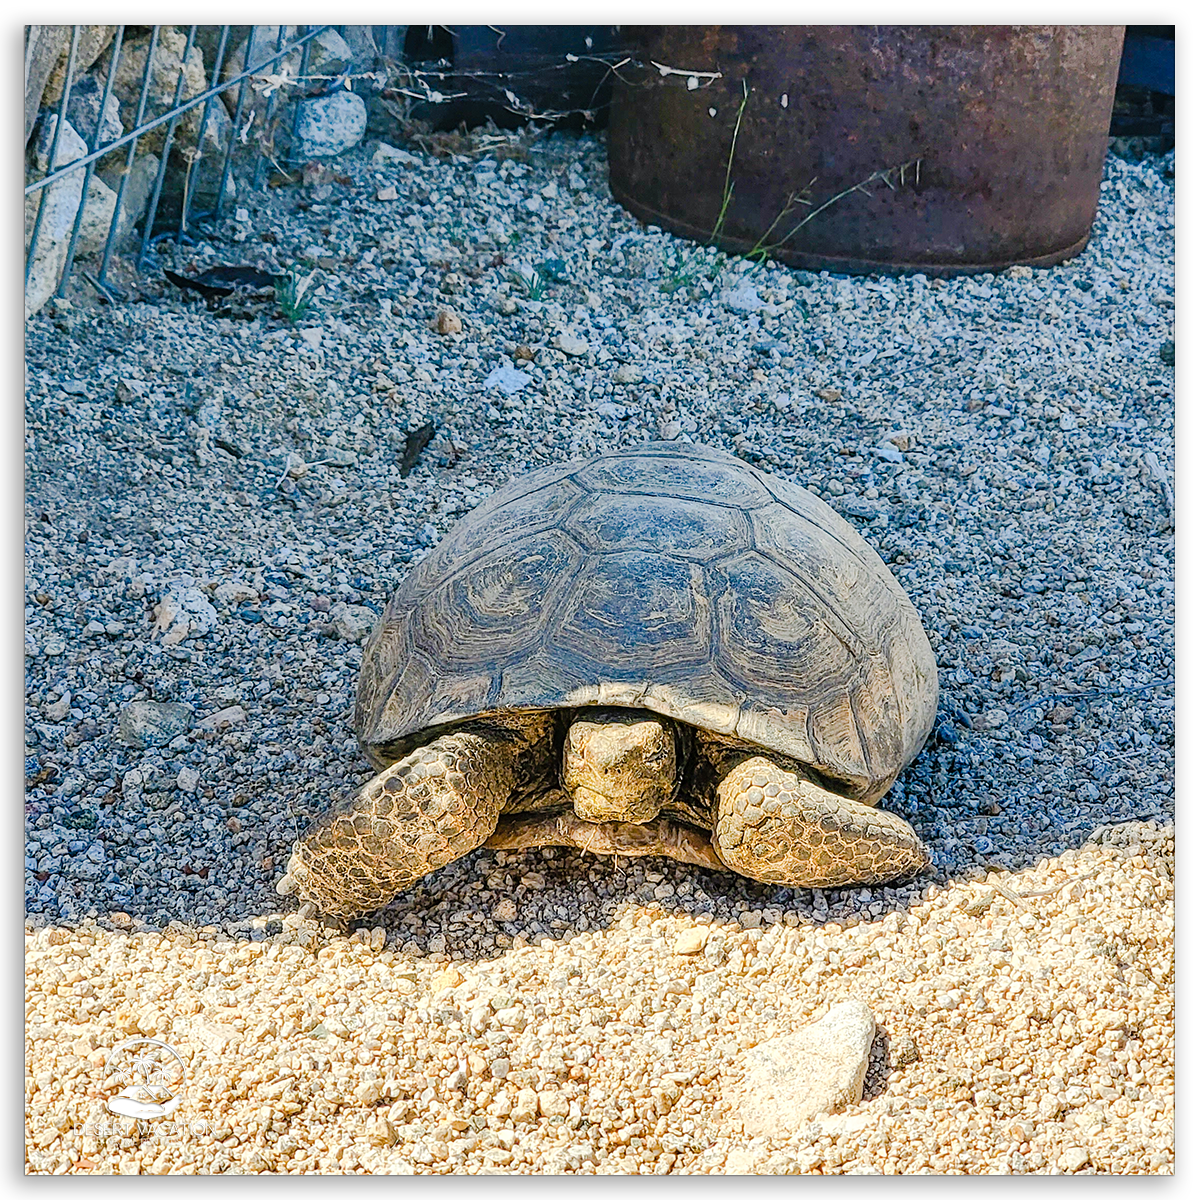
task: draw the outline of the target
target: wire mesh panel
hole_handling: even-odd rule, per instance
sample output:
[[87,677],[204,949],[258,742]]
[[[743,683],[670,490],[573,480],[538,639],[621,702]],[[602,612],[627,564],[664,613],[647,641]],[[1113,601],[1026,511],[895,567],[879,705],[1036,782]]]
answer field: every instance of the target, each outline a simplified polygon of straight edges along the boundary
[[[81,75],[77,62],[84,30],[104,27],[70,26],[61,91],[55,104],[45,106],[32,132],[26,188],[26,314],[37,310],[50,295],[63,296],[78,257],[85,253],[99,258],[99,270],[83,275],[108,300],[120,294],[109,274],[117,247],[140,221],[141,231],[134,263],[141,270],[153,243],[162,237],[184,241],[196,221],[217,219],[236,188],[235,160],[244,160],[248,186],[260,187],[266,162],[280,153],[275,134],[280,128],[294,132],[295,122],[283,120],[286,105],[305,95],[312,43],[331,26],[274,27],[156,26],[116,26],[88,76]],[[28,88],[36,45],[27,28],[26,83]],[[317,80],[318,89],[340,81]]]
[[[130,244],[136,226],[136,250],[126,261],[140,274],[160,241],[190,244],[197,225],[219,219],[239,189],[262,190],[270,176],[310,158],[339,153],[321,140],[321,124],[337,125],[330,113],[347,108],[347,92],[374,94],[384,119],[396,121],[421,146],[425,135],[465,123],[554,125],[573,120],[593,121],[607,105],[613,71],[624,63],[615,27],[193,26],[29,26],[26,35],[26,128],[30,131],[25,190],[26,314],[53,296],[63,297],[79,260],[95,267],[78,272],[108,301],[123,297],[112,271],[118,250]],[[63,83],[43,96],[42,87],[61,70]],[[366,129],[365,106],[359,101],[359,124]]]

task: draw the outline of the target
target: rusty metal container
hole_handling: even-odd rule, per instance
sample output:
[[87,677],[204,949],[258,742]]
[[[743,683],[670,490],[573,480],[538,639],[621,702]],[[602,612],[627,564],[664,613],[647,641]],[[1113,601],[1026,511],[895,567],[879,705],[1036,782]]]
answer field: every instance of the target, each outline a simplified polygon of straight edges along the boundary
[[1124,26],[927,26],[626,26],[636,61],[618,69],[609,123],[610,183],[615,198],[641,220],[738,253],[764,252],[795,267],[850,273],[919,271],[933,276],[994,271],[1019,263],[1045,267],[1078,254],[1086,244],[1096,212]]

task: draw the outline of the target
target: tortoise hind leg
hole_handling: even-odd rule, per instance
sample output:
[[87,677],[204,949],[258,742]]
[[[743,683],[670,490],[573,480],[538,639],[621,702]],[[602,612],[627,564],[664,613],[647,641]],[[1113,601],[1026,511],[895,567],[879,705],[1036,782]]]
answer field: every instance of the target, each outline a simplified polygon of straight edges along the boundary
[[914,874],[929,862],[927,853],[912,827],[898,816],[828,791],[762,757],[752,757],[735,764],[717,785],[713,843],[718,855],[731,869],[762,882],[808,888],[880,883]]
[[277,890],[283,894],[293,892],[329,915],[354,918],[381,908],[418,879],[479,847],[492,833],[515,782],[518,747],[514,740],[491,728],[465,727],[422,746],[372,778],[358,793],[320,816],[298,841]]

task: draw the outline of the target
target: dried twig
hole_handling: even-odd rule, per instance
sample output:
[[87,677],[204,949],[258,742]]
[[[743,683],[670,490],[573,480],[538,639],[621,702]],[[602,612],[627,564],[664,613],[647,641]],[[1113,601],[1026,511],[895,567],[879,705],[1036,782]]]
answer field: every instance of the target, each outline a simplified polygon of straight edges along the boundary
[[782,247],[807,224],[836,203],[855,192],[869,195],[868,186],[875,182],[882,182],[892,191],[898,190],[892,178],[898,174],[900,185],[904,185],[904,172],[910,168],[915,168],[915,179],[919,183],[920,159],[875,171],[865,178],[837,193],[807,214],[785,235],[773,244],[765,242],[779,222],[797,202],[811,206],[811,202],[806,198],[812,183],[799,193],[793,193],[785,207],[749,253],[748,257],[761,260]]
[[1073,885],[1095,877],[1099,874],[1099,870],[1094,870],[1083,875],[1071,877],[1061,883],[1048,888],[1019,894],[1022,900],[1049,896]]
[[982,881],[982,885],[1005,897],[1022,911],[1028,911],[1031,907],[1026,901],[1049,896],[1072,885],[1094,877],[1100,873],[1097,869],[1084,875],[1070,877],[1062,882],[1051,887],[1034,891],[1019,893],[1006,885],[993,875]]

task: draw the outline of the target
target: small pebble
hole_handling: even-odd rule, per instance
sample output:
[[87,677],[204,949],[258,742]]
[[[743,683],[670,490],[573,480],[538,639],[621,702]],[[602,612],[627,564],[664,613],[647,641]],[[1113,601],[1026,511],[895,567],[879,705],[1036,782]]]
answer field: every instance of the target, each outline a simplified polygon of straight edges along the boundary
[[692,927],[682,931],[677,935],[674,945],[675,953],[682,955],[691,955],[698,954],[704,947],[708,939],[708,929],[704,927]]
[[437,313],[435,325],[438,333],[444,335],[458,334],[462,332],[462,322],[458,315],[451,310],[443,309]]

